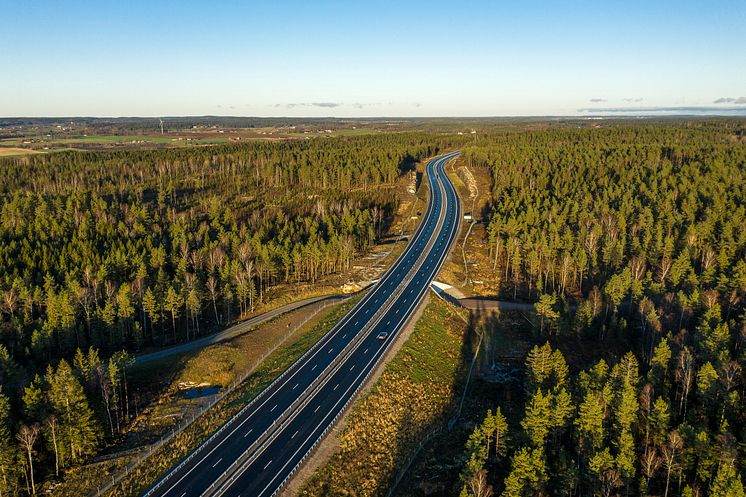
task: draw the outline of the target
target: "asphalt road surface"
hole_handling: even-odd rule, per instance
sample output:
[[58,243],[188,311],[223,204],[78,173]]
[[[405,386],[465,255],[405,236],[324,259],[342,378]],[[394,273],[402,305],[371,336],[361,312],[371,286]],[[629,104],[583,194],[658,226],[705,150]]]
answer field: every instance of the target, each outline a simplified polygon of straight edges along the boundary
[[268,387],[144,495],[148,497],[190,497],[194,496],[269,497],[279,491],[321,440],[367,380],[421,301],[446,258],[450,247],[457,235],[461,213],[456,191],[444,172],[444,164],[459,152],[444,155],[429,162],[426,167],[430,188],[428,208],[421,224],[402,255],[377,283],[337,325]]

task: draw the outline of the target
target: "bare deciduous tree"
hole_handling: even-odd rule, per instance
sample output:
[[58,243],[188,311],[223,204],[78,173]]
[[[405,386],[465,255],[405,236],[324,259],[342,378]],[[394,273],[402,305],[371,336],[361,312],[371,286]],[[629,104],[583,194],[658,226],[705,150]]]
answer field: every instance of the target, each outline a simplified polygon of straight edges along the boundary
[[36,495],[33,465],[33,456],[36,452],[34,448],[39,432],[38,425],[27,426],[22,424],[16,437],[20,444],[21,448],[25,453],[28,460],[29,468],[29,477],[31,488],[30,490],[32,495]]

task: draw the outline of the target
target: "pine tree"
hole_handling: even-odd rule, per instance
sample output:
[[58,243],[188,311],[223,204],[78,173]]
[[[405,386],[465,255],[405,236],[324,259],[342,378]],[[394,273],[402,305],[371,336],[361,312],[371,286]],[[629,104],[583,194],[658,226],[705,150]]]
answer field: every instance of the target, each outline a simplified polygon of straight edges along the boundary
[[131,286],[128,282],[124,282],[119,288],[116,297],[116,302],[117,316],[121,324],[125,336],[129,337],[131,330],[131,321],[135,311]]
[[549,394],[551,395],[550,406],[550,416],[549,418],[551,429],[556,435],[560,433],[567,423],[573,414],[575,409],[570,395],[565,388],[560,388]]
[[151,337],[155,338],[155,326],[159,323],[161,318],[160,311],[160,307],[151,288],[147,288],[142,299],[143,310],[150,321]]
[[[497,407],[494,415],[488,417],[485,421],[485,430],[489,430],[494,439],[494,452],[496,456],[501,457],[505,455],[507,450],[508,436],[508,426],[506,418],[502,413],[500,407]],[[488,457],[489,455],[489,448],[488,450]]]
[[49,387],[48,396],[51,409],[59,424],[59,433],[58,442],[60,457],[60,464],[63,468],[68,461],[75,463],[79,462],[85,457],[93,453],[97,447],[101,438],[101,434],[82,388],[69,365],[65,360],[61,360],[56,369],[52,372],[51,367],[48,375]]
[[534,447],[543,447],[551,426],[551,394],[544,395],[542,390],[538,389],[531,399],[527,406],[524,418],[521,423],[522,426],[532,443]]
[[589,461],[589,468],[592,473],[596,475],[597,480],[601,487],[601,495],[607,496],[611,495],[612,491],[622,485],[621,477],[621,473],[616,467],[616,462],[614,458],[611,454],[608,448],[604,448],[603,450],[594,454]]
[[662,446],[666,438],[669,428],[670,416],[669,405],[663,398],[659,397],[654,402],[650,417],[650,429],[651,437],[655,444],[659,446]]
[[46,401],[43,389],[44,387],[43,383],[39,375],[37,374],[29,385],[24,390],[23,401],[25,414],[28,419],[34,422],[39,423],[43,422],[46,415]]
[[622,477],[628,486],[636,474],[636,449],[634,439],[631,432],[625,428],[620,434],[616,442],[617,450],[616,461],[616,465]]
[[181,296],[173,287],[169,286],[168,288],[163,306],[164,310],[170,313],[172,320],[173,339],[176,341],[176,320],[179,315],[180,309],[183,304],[183,300]]
[[626,430],[630,429],[637,419],[639,410],[639,404],[637,390],[631,385],[627,383],[622,385],[621,392],[618,392],[615,397],[615,419],[617,428],[620,432]]
[[654,387],[655,391],[662,395],[667,394],[669,387],[668,375],[671,367],[672,352],[667,339],[663,337],[655,348],[651,360],[651,368],[648,373],[648,380]]
[[539,448],[535,449],[521,448],[514,455],[511,462],[511,470],[504,482],[505,488],[501,496],[504,497],[522,497],[532,495],[540,495],[539,492],[546,482],[547,478],[543,449]]
[[528,373],[528,386],[530,393],[539,388],[550,390],[563,386],[566,380],[568,372],[568,368],[564,357],[559,350],[553,350],[547,341],[543,346],[534,346],[528,355],[525,363]]
[[715,415],[716,411],[718,392],[718,373],[709,361],[701,366],[697,374],[697,379],[696,383],[698,395],[701,401],[702,411],[711,417]]
[[539,300],[534,306],[536,311],[540,316],[540,333],[543,333],[544,320],[547,319],[552,323],[561,316],[553,307],[557,301],[556,295],[541,294]]
[[17,487],[17,456],[10,429],[10,403],[8,397],[2,393],[2,387],[0,387],[0,497],[4,497],[13,494]]
[[709,495],[713,497],[745,497],[746,493],[743,486],[742,479],[737,472],[733,464],[729,462],[723,461],[719,466],[715,479],[713,480],[709,490]]
[[528,374],[528,382],[530,391],[540,387],[550,377],[552,370],[552,349],[547,341],[543,346],[534,346],[529,353],[525,362]]
[[600,393],[590,391],[586,395],[579,407],[578,417],[575,421],[575,425],[578,429],[580,448],[581,454],[589,455],[593,452],[601,448],[605,437],[604,424],[605,417],[603,401]]

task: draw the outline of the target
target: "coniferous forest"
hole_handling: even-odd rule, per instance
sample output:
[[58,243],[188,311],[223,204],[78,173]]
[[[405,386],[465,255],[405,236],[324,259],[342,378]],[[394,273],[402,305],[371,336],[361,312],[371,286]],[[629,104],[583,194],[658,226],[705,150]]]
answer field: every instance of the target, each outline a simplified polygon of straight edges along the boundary
[[418,132],[383,133],[325,139],[266,141],[208,147],[49,153],[0,160],[0,496],[35,494],[44,482],[90,461],[126,432],[134,407],[126,373],[136,353],[190,340],[233,324],[290,288],[347,271],[356,259],[387,233],[400,202],[393,185],[416,161],[456,147],[464,151],[458,164],[485,171],[491,182],[490,200],[479,214],[486,231],[480,247],[488,258],[493,297],[532,304],[531,347],[509,398],[501,393],[479,401],[490,410],[468,413],[468,441],[458,441],[460,478],[444,484],[451,493],[479,497],[580,496],[743,497],[746,445],[746,122],[725,119],[682,121],[487,125],[475,136]]
[[[496,290],[503,299],[535,302],[535,331],[539,343],[528,353],[520,389],[523,400],[515,420],[506,416],[504,398],[487,399],[492,407],[475,427],[465,447],[460,484],[462,495],[512,497],[542,495],[591,496],[743,496],[746,447],[746,147],[743,121],[726,121],[619,126],[596,129],[561,129],[495,134],[464,150],[466,162],[476,167],[488,167],[492,181],[492,202],[486,211],[490,269],[501,282]],[[593,356],[579,358],[575,349],[583,345]]]
[[132,413],[126,373],[134,351],[180,342],[220,329],[251,312],[258,303],[266,303],[277,284],[314,283],[319,277],[348,269],[354,259],[385,233],[398,203],[393,182],[419,159],[435,154],[453,139],[409,133],[328,140],[321,139],[285,142],[257,141],[249,144],[204,148],[102,152],[63,152],[0,160],[0,275],[0,496],[35,492],[40,479],[64,474],[64,469],[89,460],[108,439],[120,435]]

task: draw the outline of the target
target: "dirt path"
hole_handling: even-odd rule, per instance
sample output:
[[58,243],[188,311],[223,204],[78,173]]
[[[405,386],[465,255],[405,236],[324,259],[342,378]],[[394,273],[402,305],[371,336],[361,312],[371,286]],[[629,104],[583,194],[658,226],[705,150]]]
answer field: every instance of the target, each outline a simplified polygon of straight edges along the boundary
[[253,317],[245,321],[220,332],[202,338],[154,352],[140,355],[135,358],[135,364],[140,365],[159,360],[169,356],[180,354],[232,339],[269,320],[288,312],[318,303],[339,303],[351,297],[351,295],[338,294],[325,296],[314,297],[297,301]]

